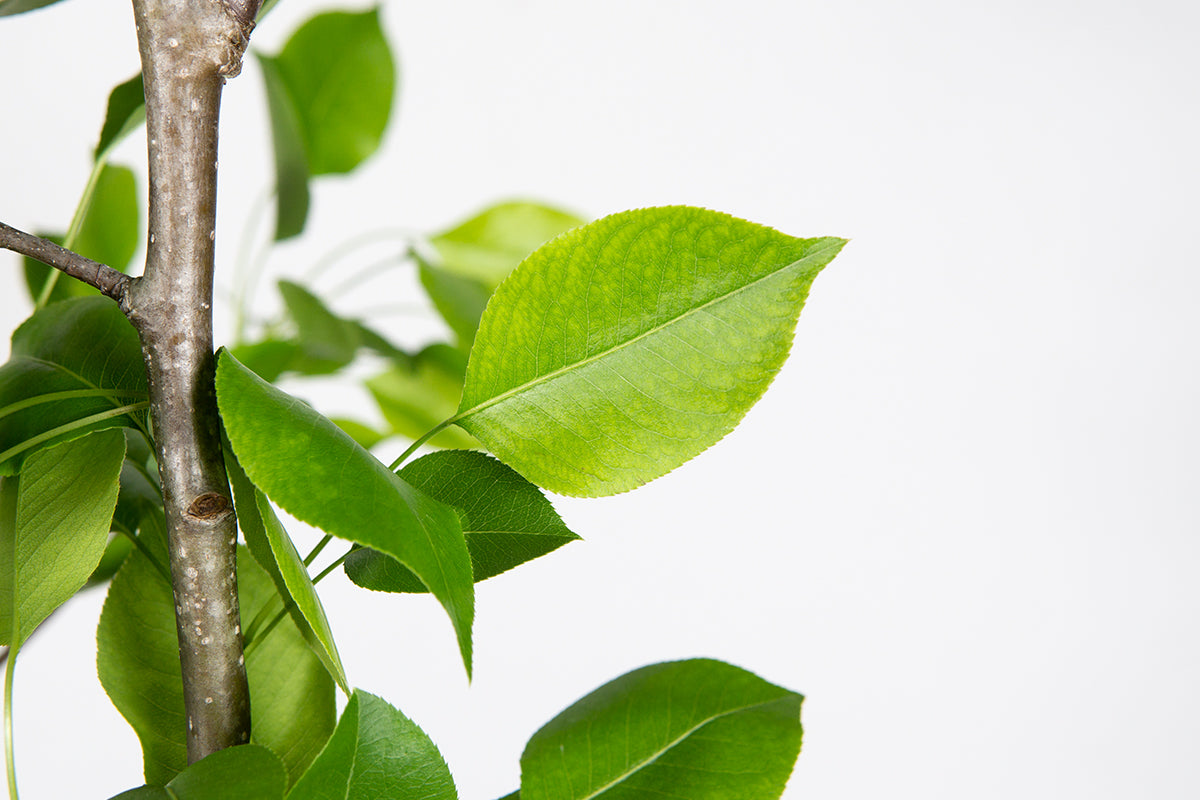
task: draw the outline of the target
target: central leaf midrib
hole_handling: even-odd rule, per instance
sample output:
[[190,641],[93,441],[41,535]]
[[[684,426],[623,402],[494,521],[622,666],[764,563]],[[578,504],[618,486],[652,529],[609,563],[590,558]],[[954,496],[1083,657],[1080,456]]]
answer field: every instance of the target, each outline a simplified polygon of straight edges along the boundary
[[607,357],[712,306],[731,298],[764,282],[791,268],[811,260],[836,247],[836,242],[806,254],[801,258],[727,292],[689,309],[631,338],[590,356],[534,378],[454,415],[446,424],[456,424],[478,413],[524,392]]
[[658,759],[685,740],[697,731],[714,722],[725,717],[771,704],[784,698],[777,697],[771,699],[736,707],[721,713],[712,715],[701,722],[684,731],[678,736],[644,759],[612,779],[602,786],[577,800],[592,800],[617,785],[627,780],[633,775],[655,763]]

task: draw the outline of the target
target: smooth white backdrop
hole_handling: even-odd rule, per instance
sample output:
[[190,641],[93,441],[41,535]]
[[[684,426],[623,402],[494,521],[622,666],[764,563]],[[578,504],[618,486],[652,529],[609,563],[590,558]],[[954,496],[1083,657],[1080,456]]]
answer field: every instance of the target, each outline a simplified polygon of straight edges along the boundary
[[[441,746],[465,800],[491,800],[517,787],[523,742],[558,710],[610,678],[648,662],[708,654],[805,693],[806,746],[784,798],[1193,798],[1200,795],[1200,587],[1200,423],[1197,222],[1200,217],[1200,7],[1193,2],[861,0],[838,2],[504,2],[387,2],[382,13],[403,69],[396,116],[382,151],[355,176],[317,183],[310,236],[273,254],[268,276],[296,275],[349,234],[389,227],[435,230],[490,202],[515,195],[553,201],[590,216],[669,202],[714,207],[800,236],[841,235],[853,241],[815,284],[789,364],[736,432],[697,460],[629,496],[555,504],[585,541],[477,587],[476,680],[467,685],[444,614],[427,598],[368,595],[336,576],[321,585],[352,683],[390,699]],[[0,219],[24,229],[65,228],[82,187],[108,89],[138,70],[131,12],[122,0],[73,0],[0,23]],[[19,776],[24,800],[107,797],[141,782],[137,740],[103,694],[94,673],[94,631],[103,593],[93,591],[58,613],[20,655],[15,704]],[[260,77],[252,60],[224,94],[218,280],[229,291],[246,217],[271,175]],[[340,300],[339,311],[372,314],[399,336],[435,335],[410,276],[400,271]],[[254,45],[272,53],[318,4],[287,0],[259,27]],[[28,313],[16,258],[0,255],[0,317],[6,332]],[[290,385],[329,412],[371,413],[361,394],[313,384]],[[117,160],[142,164],[142,143],[128,143]],[[267,311],[275,302],[269,280],[258,291]]]

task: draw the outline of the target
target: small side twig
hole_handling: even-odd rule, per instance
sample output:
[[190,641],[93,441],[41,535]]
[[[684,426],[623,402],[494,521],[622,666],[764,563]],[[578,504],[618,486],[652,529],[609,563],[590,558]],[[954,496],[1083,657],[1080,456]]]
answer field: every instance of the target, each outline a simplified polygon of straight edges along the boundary
[[80,280],[95,288],[105,295],[115,300],[127,311],[128,289],[132,278],[110,267],[77,254],[46,239],[29,234],[0,222],[0,247],[35,259],[70,276]]

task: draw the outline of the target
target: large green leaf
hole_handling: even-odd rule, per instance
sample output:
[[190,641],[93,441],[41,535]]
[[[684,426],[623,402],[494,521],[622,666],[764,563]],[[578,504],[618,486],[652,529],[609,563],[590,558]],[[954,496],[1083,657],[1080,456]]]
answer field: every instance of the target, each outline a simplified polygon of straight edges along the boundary
[[164,787],[147,786],[125,792],[110,800],[283,800],[285,788],[285,772],[279,758],[267,748],[252,744],[227,748],[213,754],[184,769]]
[[[466,361],[462,352],[446,344],[438,343],[424,348],[408,362],[395,361],[390,369],[369,379],[365,383],[391,428],[390,433],[404,436],[415,440],[453,414],[461,397]],[[434,447],[465,448],[478,447],[478,441],[458,428],[445,428],[428,441]]]
[[[481,581],[550,552],[579,537],[569,530],[541,492],[504,464],[480,452],[461,450],[449,450],[429,454],[405,466],[399,473],[402,478],[429,496],[458,510],[472,561],[474,580]],[[392,558],[370,549],[353,551],[346,559],[345,571],[354,583],[369,589],[396,592],[422,592],[427,590],[412,573]]]
[[[77,235],[70,249],[84,256],[123,272],[127,270],[139,246],[139,207],[134,173],[126,167],[105,165],[100,170]],[[72,297],[95,296],[100,292],[87,284],[64,275],[34,259],[24,257],[24,270],[26,285],[31,298],[35,300],[41,295],[45,282],[53,276],[56,282],[48,298],[48,303]],[[50,239],[61,244],[62,236],[50,235]]]
[[470,558],[457,514],[449,507],[430,499],[393,473],[334,424],[308,406],[260,379],[224,350],[218,356],[216,386],[219,410],[233,451],[251,481],[286,512],[333,535],[385,552],[412,570],[440,601],[453,623],[464,663],[470,673],[474,594]]
[[560,494],[598,496],[630,490],[667,472],[706,449],[732,430],[766,389],[789,352],[797,319],[813,279],[845,244],[840,238],[797,239],[759,225],[703,209],[669,207],[619,213],[566,233],[534,252],[498,287],[482,319],[468,368],[462,401],[454,420],[530,481]]
[[302,232],[306,222],[310,201],[308,160],[304,148],[299,109],[274,58],[258,54],[258,60],[264,79],[271,125],[276,177],[276,222],[275,239],[280,241],[297,235]]
[[132,78],[114,88],[109,95],[105,119],[94,154],[95,161],[106,159],[116,145],[141,125],[145,119],[144,86],[142,75],[140,72]]
[[[100,296],[56,303],[36,312],[13,333],[10,360],[0,368],[0,474],[12,474],[32,448],[79,437],[92,430],[121,426],[147,429],[145,409],[147,394],[145,374],[137,334],[112,300]],[[139,403],[141,409],[120,410]]]
[[571,214],[535,202],[509,201],[492,206],[453,228],[433,236],[430,242],[437,256],[434,260],[420,259],[420,281],[437,309],[459,338],[460,345],[469,350],[483,311],[492,292],[517,264],[539,246],[560,233],[583,224],[583,220]]
[[325,612],[304,564],[282,525],[264,496],[249,481],[232,453],[227,453],[226,460],[239,524],[249,550],[274,583],[278,594],[286,603],[289,613],[317,656],[348,695],[350,690]]
[[438,750],[419,727],[383,700],[371,694],[355,690],[333,735],[325,748],[288,795],[288,800],[406,800],[457,800],[457,793],[450,773]]
[[630,672],[594,691],[558,715],[531,738],[521,758],[521,800],[567,800],[669,797],[684,800],[771,800],[780,797],[801,747],[800,695],[771,684],[746,671],[718,661],[697,659],[652,665]]
[[311,174],[344,173],[354,168],[377,149],[390,115],[395,85],[395,69],[390,49],[381,29],[378,8],[360,13],[336,12],[320,14],[310,19],[294,33],[274,61],[280,77],[292,99]]
[[2,478],[0,509],[0,644],[18,647],[45,618],[83,586],[100,561],[106,546],[117,495],[126,441],[119,431],[104,431],[35,452],[24,463],[18,476]]
[[[162,786],[187,766],[186,725],[172,591],[165,570],[166,556],[165,533],[156,523],[139,537],[143,546],[131,554],[110,585],[97,633],[99,678],[111,700],[134,729],[142,745],[146,783]],[[334,683],[291,620],[286,620],[247,652],[246,665],[252,697],[252,741],[269,747],[282,758],[293,779],[303,772],[327,739],[336,721]],[[238,559],[239,598],[243,619],[252,618],[277,597],[270,579],[244,549]]]

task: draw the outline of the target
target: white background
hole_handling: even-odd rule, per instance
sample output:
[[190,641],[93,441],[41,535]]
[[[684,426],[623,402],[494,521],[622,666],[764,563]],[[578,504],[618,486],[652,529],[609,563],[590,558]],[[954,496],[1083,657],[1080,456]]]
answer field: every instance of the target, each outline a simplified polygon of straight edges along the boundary
[[[446,617],[429,598],[368,595],[336,576],[322,586],[352,683],[386,697],[424,727],[445,753],[465,800],[491,800],[515,788],[524,740],[560,709],[607,679],[648,662],[708,654],[805,693],[806,744],[785,798],[1194,798],[1200,795],[1200,587],[1200,451],[1198,341],[1200,178],[1200,6],[1192,2],[855,0],[839,2],[391,2],[383,10],[403,70],[397,114],[382,151],[355,176],[317,184],[310,237],[273,255],[268,272],[295,275],[347,235],[392,226],[434,230],[510,195],[550,200],[591,216],[666,202],[714,207],[800,236],[841,235],[853,241],[815,284],[789,364],[737,431],[702,457],[632,495],[555,505],[586,540],[477,587],[476,680],[467,686]],[[65,228],[82,187],[109,88],[138,69],[130,9],[120,0],[77,0],[0,23],[0,219],[22,228]],[[57,614],[20,655],[15,712],[22,798],[103,798],[141,782],[137,742],[94,678],[94,628],[103,596],[95,591]],[[253,64],[225,90],[218,281],[228,290],[247,210],[271,180],[260,76]],[[389,330],[430,328],[410,279],[401,271],[336,305],[349,314],[388,304],[407,311],[384,319]],[[261,26],[254,43],[271,53],[317,5],[287,0]],[[0,319],[6,332],[28,313],[14,257],[0,257]],[[358,394],[293,384],[328,410],[370,412]],[[127,144],[118,160],[139,164],[142,144]]]

